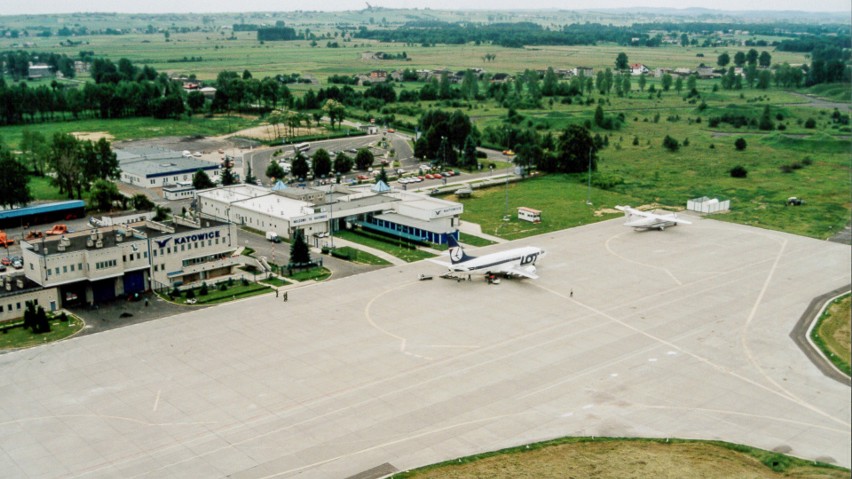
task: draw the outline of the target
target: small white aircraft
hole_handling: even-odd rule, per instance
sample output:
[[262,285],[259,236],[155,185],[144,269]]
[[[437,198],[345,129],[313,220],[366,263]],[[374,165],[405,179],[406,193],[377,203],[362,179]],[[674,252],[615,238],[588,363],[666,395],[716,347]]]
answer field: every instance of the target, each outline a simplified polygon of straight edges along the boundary
[[535,264],[537,260],[545,255],[545,251],[537,247],[528,246],[477,257],[467,255],[454,237],[450,236],[448,242],[450,247],[449,249],[450,263],[434,259],[429,260],[446,267],[452,272],[467,273],[477,272],[487,274],[497,274],[524,278],[537,279]]
[[642,211],[626,206],[615,206],[616,209],[624,212],[627,220],[623,225],[637,229],[658,229],[662,231],[669,226],[675,226],[679,224],[691,224],[691,222],[678,218],[676,214],[672,213],[664,214],[658,214]]

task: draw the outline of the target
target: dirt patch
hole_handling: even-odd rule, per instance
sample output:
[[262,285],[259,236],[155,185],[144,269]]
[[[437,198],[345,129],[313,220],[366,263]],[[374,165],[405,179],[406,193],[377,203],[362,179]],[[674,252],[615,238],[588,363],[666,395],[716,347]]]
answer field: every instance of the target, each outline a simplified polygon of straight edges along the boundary
[[103,138],[111,142],[114,138],[114,136],[104,131],[98,132],[71,132],[72,135],[79,140],[83,141],[87,140],[90,141],[95,142]]
[[302,127],[291,129],[283,125],[278,125],[277,128],[271,125],[262,125],[256,127],[245,129],[229,135],[227,137],[239,137],[252,138],[264,141],[270,141],[280,137],[302,137],[322,134],[324,130],[313,128],[308,128]]
[[594,214],[595,217],[601,217],[607,214],[621,214],[622,212],[613,208],[600,208],[602,209],[595,210],[593,214]]
[[784,473],[776,473],[753,457],[712,444],[702,443],[667,443],[619,441],[564,444],[512,454],[498,455],[467,463],[434,468],[405,476],[421,479],[526,478],[549,479],[578,478],[617,479],[631,477],[677,478],[698,477],[707,479],[744,478],[848,478],[848,471],[809,467],[792,467]]

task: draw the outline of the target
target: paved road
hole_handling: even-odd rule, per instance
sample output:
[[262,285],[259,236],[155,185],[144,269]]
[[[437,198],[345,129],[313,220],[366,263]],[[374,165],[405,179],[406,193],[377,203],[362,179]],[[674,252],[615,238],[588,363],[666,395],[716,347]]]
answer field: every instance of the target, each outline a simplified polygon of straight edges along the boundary
[[346,477],[386,464],[401,470],[456,457],[564,435],[678,437],[728,440],[850,467],[852,442],[849,387],[823,375],[788,336],[812,298],[851,283],[849,246],[696,217],[691,226],[639,234],[613,220],[472,251],[475,255],[532,243],[547,250],[538,281],[507,281],[495,286],[483,282],[417,281],[417,273],[441,271],[428,261],[402,265],[290,290],[288,303],[268,295],[0,356],[0,469],[9,477],[148,477],[313,478]]

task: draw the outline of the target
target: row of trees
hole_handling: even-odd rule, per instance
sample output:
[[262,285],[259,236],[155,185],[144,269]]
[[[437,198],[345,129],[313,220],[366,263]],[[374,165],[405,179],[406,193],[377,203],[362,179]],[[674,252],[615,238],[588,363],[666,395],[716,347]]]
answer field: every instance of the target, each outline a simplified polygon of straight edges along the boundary
[[107,188],[111,191],[115,186],[111,180],[119,179],[120,171],[116,156],[107,140],[101,139],[95,142],[87,140],[79,140],[71,134],[55,133],[49,142],[41,132],[24,130],[19,154],[14,153],[4,145],[0,144],[0,171],[4,171],[0,178],[0,205],[9,207],[21,205],[25,205],[33,199],[27,184],[30,175],[43,176],[50,174],[52,183],[59,189],[60,194],[65,194],[70,198],[81,198],[83,191],[90,191],[99,179],[104,183],[100,188]]

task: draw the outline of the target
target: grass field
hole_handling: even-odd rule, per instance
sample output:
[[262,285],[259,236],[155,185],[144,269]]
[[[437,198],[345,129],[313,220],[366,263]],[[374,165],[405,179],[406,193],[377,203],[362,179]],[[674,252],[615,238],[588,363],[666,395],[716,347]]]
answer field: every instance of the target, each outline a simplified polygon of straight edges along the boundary
[[553,441],[455,460],[393,475],[393,479],[475,479],[480,478],[503,479],[527,478],[546,479],[581,478],[613,479],[632,478],[693,478],[716,479],[739,478],[770,479],[788,478],[805,479],[840,479],[849,477],[849,470],[817,464],[776,453],[728,443],[716,442],[671,440],[563,438]]
[[431,253],[417,249],[411,249],[395,244],[389,240],[379,239],[371,235],[367,235],[352,231],[341,231],[334,234],[339,238],[383,251],[407,262],[413,262],[428,258],[433,257]]
[[235,132],[259,124],[259,120],[235,115],[217,115],[209,118],[195,116],[190,120],[161,120],[150,118],[132,118],[107,120],[97,119],[87,119],[75,121],[64,121],[0,127],[0,138],[9,146],[15,149],[19,146],[23,131],[27,129],[40,132],[49,140],[54,133],[106,132],[110,141],[115,141],[176,136],[217,136]]
[[813,338],[823,351],[826,356],[842,371],[848,375],[852,375],[852,367],[850,357],[852,353],[850,346],[850,330],[852,330],[852,313],[850,313],[850,295],[847,294],[834,302],[829,306],[813,332]]
[[25,329],[21,326],[12,328],[0,334],[0,350],[23,348],[34,346],[60,340],[66,338],[75,334],[83,328],[85,322],[73,315],[67,314],[68,320],[64,321],[54,318],[49,320],[51,331],[47,333],[34,334],[31,330]]

